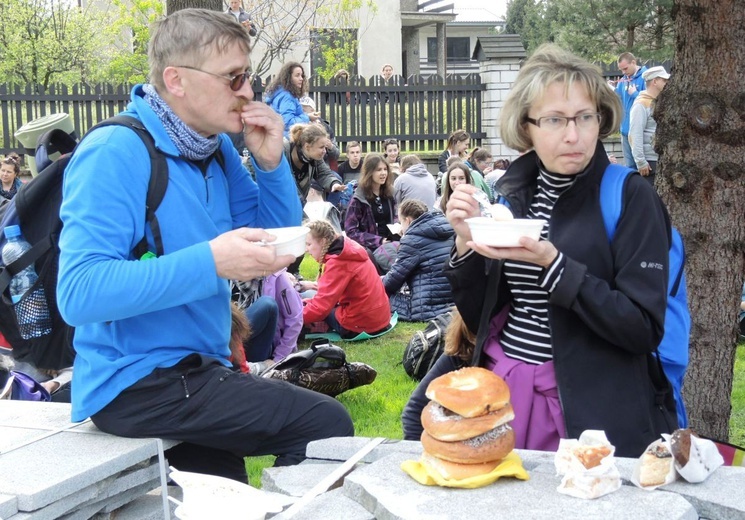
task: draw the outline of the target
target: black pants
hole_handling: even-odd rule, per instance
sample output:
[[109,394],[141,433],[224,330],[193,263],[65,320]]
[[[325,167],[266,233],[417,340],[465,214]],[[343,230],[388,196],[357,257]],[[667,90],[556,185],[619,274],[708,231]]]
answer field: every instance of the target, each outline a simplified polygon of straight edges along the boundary
[[124,391],[91,419],[98,428],[105,432],[125,437],[160,437],[189,443],[173,450],[168,461],[177,469],[195,471],[247,481],[242,458],[246,456],[276,455],[276,466],[296,464],[304,460],[307,442],[332,437],[354,435],[353,423],[345,408],[333,398],[280,381],[234,372],[215,359],[192,354],[173,367],[156,370]]

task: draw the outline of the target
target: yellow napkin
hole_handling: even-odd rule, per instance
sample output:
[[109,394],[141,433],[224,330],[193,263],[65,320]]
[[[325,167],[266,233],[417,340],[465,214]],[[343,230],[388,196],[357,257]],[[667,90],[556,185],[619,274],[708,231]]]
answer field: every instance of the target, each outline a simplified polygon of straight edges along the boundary
[[418,461],[404,461],[401,465],[401,469],[419,483],[425,485],[438,485],[443,487],[462,488],[472,489],[482,487],[490,484],[502,477],[513,477],[523,480],[529,480],[528,472],[523,468],[521,458],[513,451],[490,473],[459,480],[444,479],[439,473],[434,471],[430,472],[425,465]]

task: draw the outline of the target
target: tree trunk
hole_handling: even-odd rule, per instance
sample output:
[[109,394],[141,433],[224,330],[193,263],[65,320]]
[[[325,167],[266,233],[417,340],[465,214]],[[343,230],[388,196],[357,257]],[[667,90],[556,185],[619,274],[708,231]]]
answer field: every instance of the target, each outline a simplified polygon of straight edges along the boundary
[[182,9],[191,8],[199,8],[220,11],[224,10],[226,7],[222,0],[167,0],[167,14],[170,14]]
[[745,93],[742,82],[745,65],[745,7],[740,0],[676,0],[673,9],[676,39],[676,51],[671,79],[658,100],[654,115],[658,123],[656,148],[660,155],[657,187],[684,239],[687,256],[688,297],[692,321],[689,369],[685,380],[684,395],[692,427],[701,434],[727,440],[733,373],[737,336],[737,314],[745,269],[745,212],[742,207],[745,202]]

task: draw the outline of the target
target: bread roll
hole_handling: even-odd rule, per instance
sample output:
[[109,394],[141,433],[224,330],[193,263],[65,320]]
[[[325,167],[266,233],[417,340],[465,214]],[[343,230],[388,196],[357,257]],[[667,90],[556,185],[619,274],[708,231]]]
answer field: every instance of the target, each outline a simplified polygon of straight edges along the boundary
[[426,391],[426,397],[438,403],[447,409],[464,417],[477,417],[501,409],[509,403],[510,397],[509,388],[503,379],[489,370],[478,367],[467,367],[443,375],[431,381]]
[[497,411],[471,418],[466,418],[452,412],[434,401],[430,401],[423,410],[421,416],[422,426],[430,435],[436,439],[449,442],[469,439],[483,434],[514,419],[514,412],[510,404]]
[[514,432],[510,426],[505,424],[475,438],[453,442],[446,442],[438,440],[428,434],[426,430],[422,432],[421,441],[425,451],[441,459],[462,464],[472,464],[483,463],[502,459],[513,450],[515,442]]
[[464,464],[447,461],[436,457],[424,451],[420,461],[430,472],[435,472],[445,479],[452,480],[461,480],[490,473],[500,464],[501,460],[490,461],[482,463],[472,464]]
[[662,441],[657,441],[649,447],[647,451],[642,455],[639,476],[639,484],[644,487],[657,486],[664,484],[671,470],[673,463],[673,459],[672,455],[666,446]]

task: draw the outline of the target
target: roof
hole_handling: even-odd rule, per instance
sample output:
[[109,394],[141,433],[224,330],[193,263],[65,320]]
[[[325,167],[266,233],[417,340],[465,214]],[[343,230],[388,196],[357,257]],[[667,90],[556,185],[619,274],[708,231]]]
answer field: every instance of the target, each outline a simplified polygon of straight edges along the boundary
[[456,20],[450,24],[474,23],[475,22],[481,25],[502,25],[506,23],[500,16],[486,8],[457,8],[455,11],[457,15]]
[[515,34],[497,34],[499,35],[479,36],[471,58],[480,61],[497,58],[525,58],[527,54],[519,35]]

